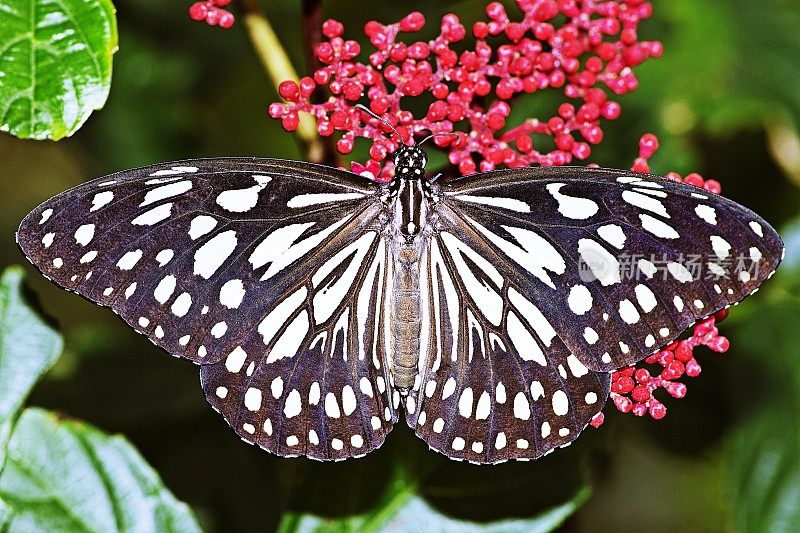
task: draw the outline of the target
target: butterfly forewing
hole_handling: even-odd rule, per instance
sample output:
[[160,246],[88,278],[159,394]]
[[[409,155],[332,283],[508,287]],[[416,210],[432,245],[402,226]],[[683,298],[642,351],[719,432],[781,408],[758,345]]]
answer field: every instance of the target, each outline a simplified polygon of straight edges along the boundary
[[676,338],[694,322],[745,298],[773,273],[782,258],[783,247],[779,236],[760,216],[729,200],[692,186],[640,174],[600,169],[563,168],[559,169],[519,169],[488,174],[471,180],[457,180],[443,187],[443,207],[437,211],[447,224],[466,222],[459,237],[475,249],[483,249],[502,276],[516,284],[521,295],[542,312],[571,353],[590,369],[607,372],[640,360]]
[[41,205],[22,222],[18,238],[22,250],[43,273],[64,287],[115,310],[128,323],[170,353],[203,364],[202,379],[206,396],[243,438],[282,455],[306,455],[326,459],[359,455],[380,445],[396,414],[390,400],[385,354],[385,319],[377,294],[387,290],[387,253],[377,186],[350,173],[285,160],[217,159],[172,163],[128,171],[84,184]]

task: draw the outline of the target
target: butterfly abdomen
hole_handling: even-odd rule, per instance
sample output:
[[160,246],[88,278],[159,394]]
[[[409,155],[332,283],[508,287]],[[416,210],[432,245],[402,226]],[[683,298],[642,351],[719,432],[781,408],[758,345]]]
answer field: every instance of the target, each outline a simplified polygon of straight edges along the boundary
[[393,360],[393,374],[395,385],[401,392],[406,391],[412,387],[416,376],[419,354],[421,324],[419,275],[420,277],[420,253],[417,245],[403,243],[396,248],[396,268],[394,274],[393,288],[395,297],[392,306]]

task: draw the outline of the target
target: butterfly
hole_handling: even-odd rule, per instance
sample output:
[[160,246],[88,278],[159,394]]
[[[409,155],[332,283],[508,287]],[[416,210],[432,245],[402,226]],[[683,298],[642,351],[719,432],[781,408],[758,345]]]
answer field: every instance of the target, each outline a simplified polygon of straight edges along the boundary
[[610,390],[610,372],[641,360],[678,337],[689,325],[750,295],[777,269],[784,247],[774,228],[740,204],[690,185],[629,171],[571,167],[507,169],[442,181],[424,179],[427,154],[417,146],[403,146],[393,155],[397,175],[386,185],[343,170],[303,162],[260,158],[213,158],[159,164],[121,172],[80,185],[41,204],[22,221],[16,238],[24,254],[50,280],[116,312],[134,329],[171,354],[199,364],[204,396],[242,439],[277,455],[337,460],[361,456],[379,447],[400,417],[432,448],[454,459],[480,463],[535,459],[572,442],[604,405]]

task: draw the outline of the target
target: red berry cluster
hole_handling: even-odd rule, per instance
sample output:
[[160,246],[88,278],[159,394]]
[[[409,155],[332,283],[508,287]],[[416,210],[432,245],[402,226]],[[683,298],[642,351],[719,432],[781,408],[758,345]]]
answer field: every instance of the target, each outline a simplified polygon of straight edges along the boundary
[[[723,310],[707,318],[695,325],[693,335],[687,339],[673,342],[639,363],[612,373],[611,392],[610,396],[616,408],[623,413],[632,413],[637,416],[648,414],[655,419],[662,419],[667,413],[667,407],[653,395],[657,389],[662,388],[673,398],[683,398],[687,391],[686,384],[677,381],[684,376],[695,377],[701,373],[701,367],[693,355],[694,348],[703,345],[718,353],[725,353],[729,347],[728,339],[720,335],[716,325],[727,316],[728,310]],[[603,414],[599,413],[590,424],[596,428],[603,423]],[[652,375],[649,368],[660,368],[658,375]]]
[[[637,25],[652,14],[651,4],[643,0],[595,1],[561,0],[517,0],[522,19],[512,21],[502,4],[494,2],[486,7],[487,20],[475,23],[470,31],[475,42],[463,50],[468,31],[453,13],[442,17],[439,35],[432,40],[399,40],[400,34],[418,32],[426,23],[422,13],[412,13],[393,25],[370,21],[363,28],[373,49],[365,63],[358,60],[362,48],[357,41],[343,39],[344,25],[329,19],[322,28],[326,40],[317,45],[315,55],[324,66],[298,83],[285,81],[278,92],[286,101],[271,104],[269,116],[281,120],[286,131],[296,130],[300,111],[315,116],[320,136],[341,134],[336,147],[341,154],[351,153],[357,136],[371,139],[370,160],[356,168],[384,180],[391,177],[392,169],[386,158],[397,148],[399,140],[391,137],[377,120],[353,106],[365,96],[370,109],[393,125],[408,144],[416,134],[457,132],[435,138],[435,143],[449,152],[449,158],[462,174],[492,170],[497,166],[560,165],[589,158],[592,146],[603,140],[602,121],[619,118],[621,106],[611,98],[634,90],[639,83],[632,69],[648,58],[662,55],[660,42],[638,40]],[[515,96],[551,89],[559,91],[567,98],[547,120],[529,118],[518,124],[507,124]],[[423,117],[407,111],[409,98],[433,99]],[[319,104],[308,99],[318,85],[326,86],[332,97]],[[547,136],[554,149],[536,149]]]
[[235,18],[233,14],[224,8],[230,4],[232,0],[204,0],[194,3],[189,9],[189,14],[192,19],[196,21],[205,21],[208,25],[213,26],[217,25],[225,29],[229,28],[235,23]]

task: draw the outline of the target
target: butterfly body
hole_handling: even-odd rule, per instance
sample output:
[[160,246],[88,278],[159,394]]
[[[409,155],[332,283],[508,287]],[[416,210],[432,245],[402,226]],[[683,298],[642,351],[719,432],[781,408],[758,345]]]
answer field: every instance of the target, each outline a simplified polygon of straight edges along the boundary
[[[691,186],[626,171],[580,168],[527,168],[492,172],[433,184],[421,178],[427,158],[421,150],[405,148],[395,156],[397,177],[387,186],[338,169],[292,161],[238,158],[183,161],[134,169],[89,182],[45,202],[25,218],[17,235],[20,248],[53,281],[117,312],[131,326],[170,353],[200,364],[204,395],[242,438],[280,455],[339,461],[377,448],[400,417],[433,448],[453,458],[479,463],[536,458],[575,439],[608,398],[611,371],[641,360],[679,336],[691,324],[746,297],[776,270],[783,250],[779,236],[762,218],[736,203]],[[699,276],[689,271],[691,253],[703,267]]]

